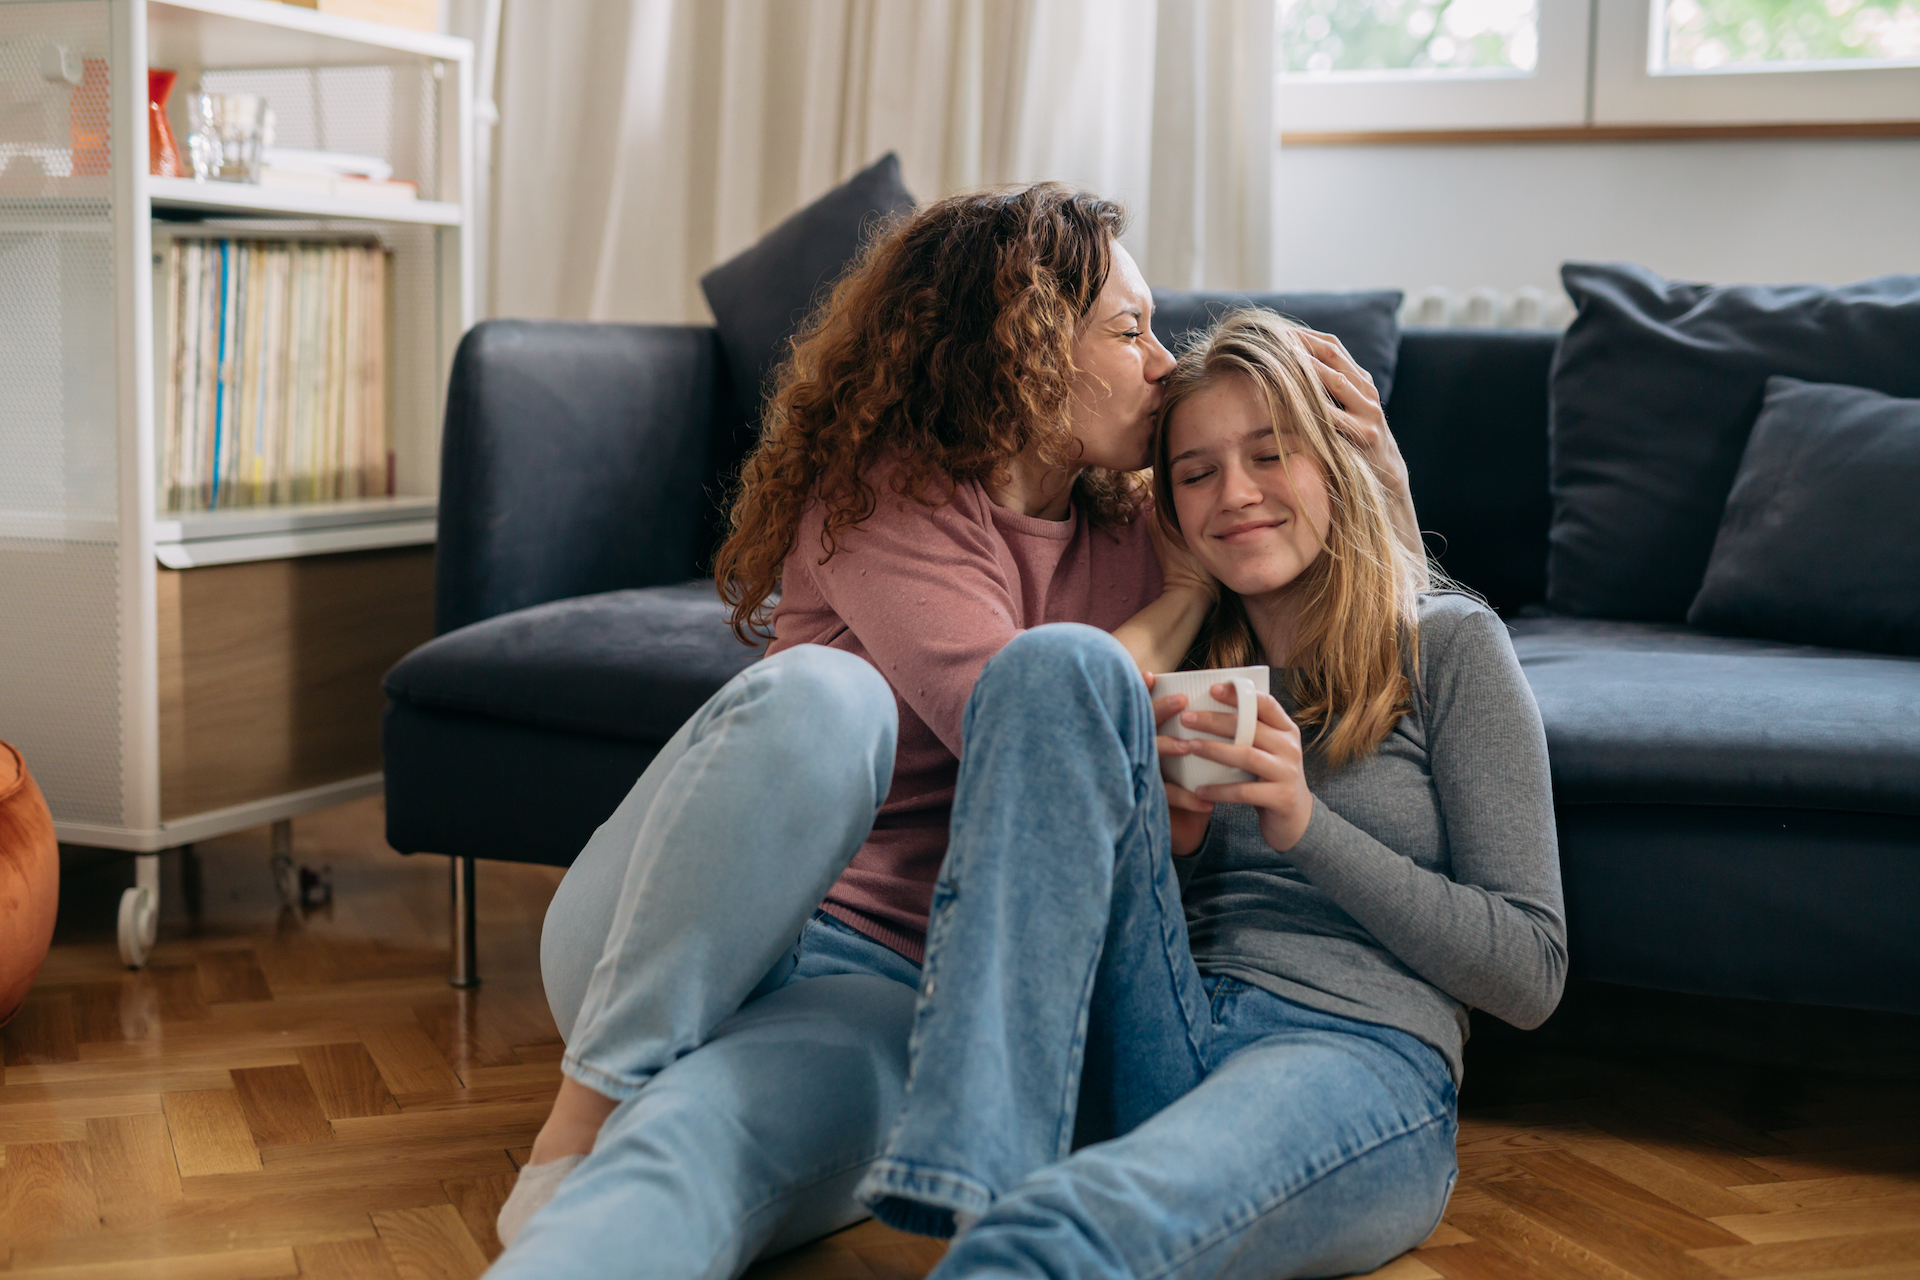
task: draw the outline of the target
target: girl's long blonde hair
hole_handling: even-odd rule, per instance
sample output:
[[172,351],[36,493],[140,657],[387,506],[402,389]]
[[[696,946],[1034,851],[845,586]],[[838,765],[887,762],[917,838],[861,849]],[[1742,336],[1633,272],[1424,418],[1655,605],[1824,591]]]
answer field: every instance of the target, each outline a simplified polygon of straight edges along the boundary
[[[1291,587],[1302,595],[1285,680],[1297,708],[1294,717],[1335,769],[1374,750],[1412,706],[1409,672],[1417,670],[1415,591],[1427,573],[1394,534],[1384,493],[1365,454],[1340,429],[1296,324],[1264,309],[1242,308],[1226,315],[1180,354],[1157,419],[1154,476],[1156,516],[1175,539],[1181,538],[1170,477],[1168,427],[1177,408],[1190,396],[1233,378],[1249,378],[1264,398],[1283,459],[1290,451],[1281,430],[1289,430],[1326,475],[1331,515],[1322,553]],[[1232,668],[1266,660],[1241,598],[1225,590],[1189,657],[1189,666]]]

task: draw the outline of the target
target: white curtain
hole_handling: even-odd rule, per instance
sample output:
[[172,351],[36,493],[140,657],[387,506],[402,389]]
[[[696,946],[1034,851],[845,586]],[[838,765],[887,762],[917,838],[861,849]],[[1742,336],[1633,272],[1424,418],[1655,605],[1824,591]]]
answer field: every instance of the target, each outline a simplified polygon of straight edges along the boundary
[[1259,289],[1269,284],[1272,0],[526,0],[506,0],[501,38],[490,267],[492,314],[670,322],[707,320],[698,275],[887,150],[899,152],[907,185],[921,201],[981,185],[1059,179],[1126,202],[1133,216],[1127,242],[1156,286]]
[[494,132],[500,118],[495,98],[500,27],[503,15],[503,0],[443,0],[444,30],[472,41],[475,49],[472,111],[473,127],[473,180],[474,200],[466,231],[478,247],[475,257],[475,314],[482,317],[491,314],[493,250],[493,174]]

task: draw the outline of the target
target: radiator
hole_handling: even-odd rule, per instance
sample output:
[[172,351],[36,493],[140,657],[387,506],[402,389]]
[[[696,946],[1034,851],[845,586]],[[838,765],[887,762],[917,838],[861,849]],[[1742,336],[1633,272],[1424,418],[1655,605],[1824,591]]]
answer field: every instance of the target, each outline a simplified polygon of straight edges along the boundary
[[1400,317],[1404,325],[1437,326],[1452,325],[1474,327],[1563,328],[1571,321],[1574,309],[1570,299],[1557,286],[1550,289],[1528,285],[1504,291],[1483,285],[1461,290],[1436,285],[1410,291]]

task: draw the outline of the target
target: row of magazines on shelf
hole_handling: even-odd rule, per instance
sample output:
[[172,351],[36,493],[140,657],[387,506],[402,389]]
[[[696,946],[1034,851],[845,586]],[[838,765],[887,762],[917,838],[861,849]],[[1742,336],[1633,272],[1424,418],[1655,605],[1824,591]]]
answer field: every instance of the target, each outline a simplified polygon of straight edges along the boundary
[[389,407],[388,303],[391,273],[390,253],[375,241],[318,241],[171,237],[156,255],[156,309],[161,319],[160,501],[165,510],[189,511],[391,495],[395,491]]

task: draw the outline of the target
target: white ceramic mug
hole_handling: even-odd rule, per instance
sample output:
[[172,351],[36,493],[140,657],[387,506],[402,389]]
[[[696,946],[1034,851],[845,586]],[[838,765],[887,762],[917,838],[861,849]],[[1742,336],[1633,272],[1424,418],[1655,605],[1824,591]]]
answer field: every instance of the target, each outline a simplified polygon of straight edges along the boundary
[[[1188,700],[1186,710],[1222,712],[1238,716],[1233,744],[1246,747],[1252,743],[1257,722],[1257,695],[1270,692],[1269,668],[1263,665],[1238,668],[1215,669],[1156,674],[1152,694],[1155,699],[1184,694]],[[1161,758],[1162,777],[1190,791],[1199,786],[1254,781],[1254,774],[1197,756],[1185,755]],[[1175,739],[1227,741],[1219,736],[1183,724],[1177,716],[1162,727],[1160,732]],[[1237,707],[1222,703],[1209,693],[1214,684],[1231,684],[1239,697]]]

